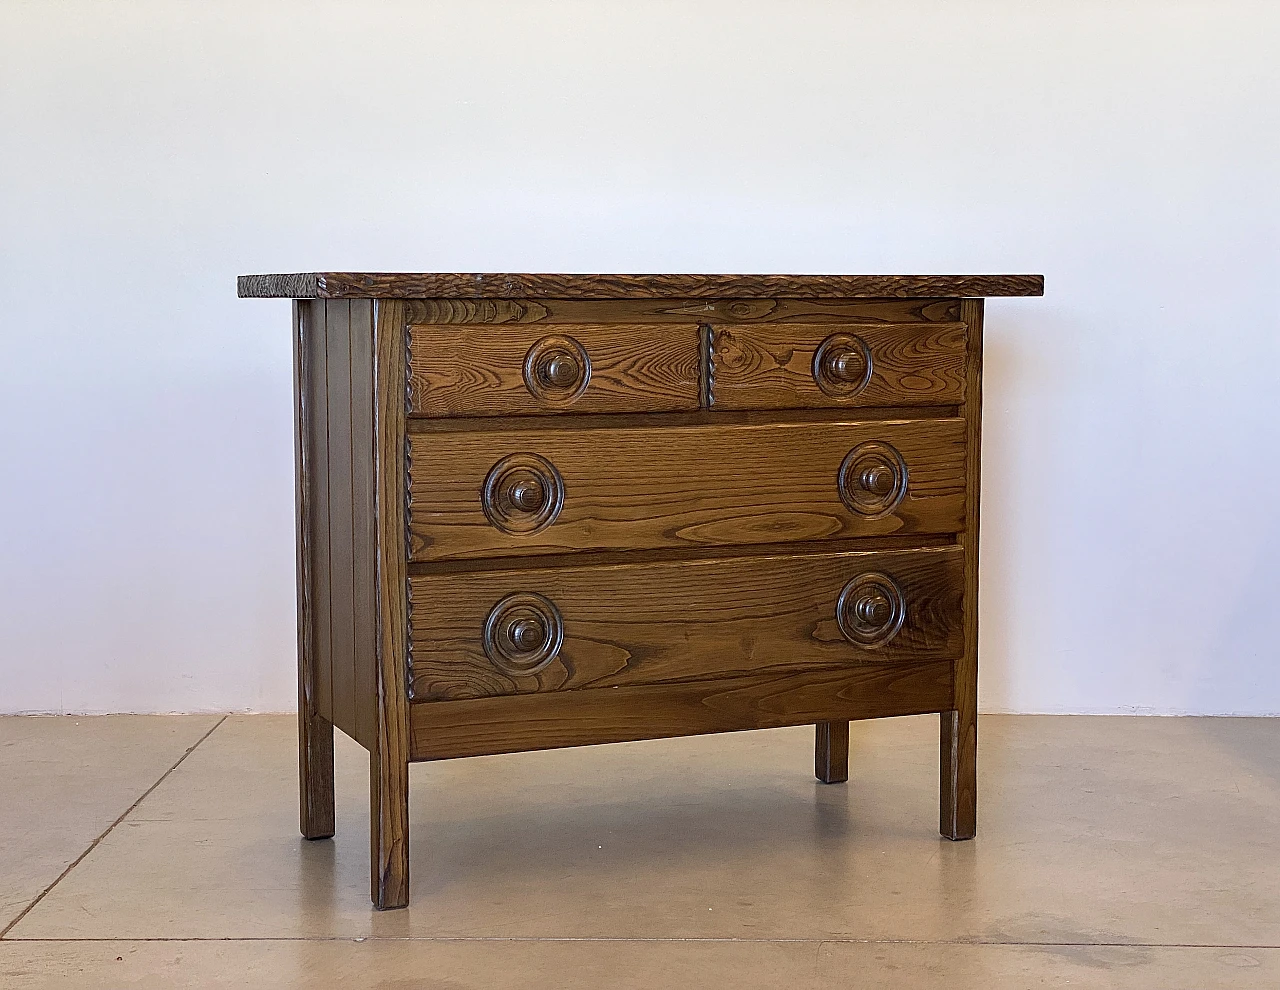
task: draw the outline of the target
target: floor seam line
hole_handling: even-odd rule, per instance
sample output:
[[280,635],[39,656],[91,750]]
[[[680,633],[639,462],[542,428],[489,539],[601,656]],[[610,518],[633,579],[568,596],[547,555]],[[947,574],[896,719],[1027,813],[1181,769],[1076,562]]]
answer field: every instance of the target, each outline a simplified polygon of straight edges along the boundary
[[334,935],[320,936],[101,937],[64,938],[42,937],[7,939],[12,942],[71,943],[167,943],[278,942],[285,943],[308,942],[415,942],[438,943],[471,942],[480,943],[521,942],[699,943],[722,944],[790,944],[917,945],[1053,948],[1107,948],[1245,950],[1280,950],[1280,944],[1097,942],[1007,941],[972,939],[891,939],[824,937],[806,938],[664,937],[530,936],[411,936]]
[[198,739],[152,784],[119,816],[78,856],[8,924],[0,932],[0,940],[16,941],[7,938],[10,932],[135,809],[157,788],[229,717],[229,713],[223,715]]

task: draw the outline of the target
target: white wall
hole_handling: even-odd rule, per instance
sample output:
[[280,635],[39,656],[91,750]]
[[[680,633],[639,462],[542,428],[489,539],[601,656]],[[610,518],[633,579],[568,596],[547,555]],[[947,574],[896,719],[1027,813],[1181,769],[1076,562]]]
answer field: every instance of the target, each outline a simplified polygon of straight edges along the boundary
[[1276,316],[1280,269],[1280,6],[1264,2],[806,2],[161,2],[0,2],[0,534],[0,711],[284,710],[293,707],[292,453],[288,303],[235,299],[236,273],[328,269],[487,271],[1044,272],[1046,298],[989,302],[984,470],[982,700],[985,711],[1280,713],[1280,340]]

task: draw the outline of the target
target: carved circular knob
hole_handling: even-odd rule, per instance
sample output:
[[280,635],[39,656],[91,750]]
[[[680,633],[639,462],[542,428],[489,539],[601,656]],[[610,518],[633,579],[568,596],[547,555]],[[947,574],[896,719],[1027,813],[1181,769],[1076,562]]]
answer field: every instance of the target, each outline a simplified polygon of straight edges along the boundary
[[872,360],[868,346],[860,337],[845,333],[835,333],[824,339],[815,352],[812,371],[816,383],[823,392],[835,398],[850,398],[860,392],[870,380],[872,369]]
[[550,405],[568,405],[580,397],[589,383],[591,372],[590,360],[584,347],[575,338],[565,335],[551,335],[542,338],[532,345],[526,355],[523,370],[524,381],[529,392]]
[[892,492],[896,483],[896,472],[891,468],[881,463],[873,466],[865,468],[859,476],[859,483],[866,492],[882,497]]
[[520,479],[511,484],[508,490],[508,496],[513,506],[525,512],[533,513],[538,511],[543,505],[545,500],[545,491],[540,479],[536,477]]
[[889,514],[895,510],[905,496],[908,485],[908,472],[906,464],[901,455],[892,445],[879,441],[869,441],[858,445],[846,455],[838,471],[837,484],[841,498],[850,509],[867,518],[878,518]]
[[905,603],[901,590],[892,578],[880,572],[868,572],[856,577],[846,584],[839,597],[836,610],[839,627],[845,638],[856,645],[870,649],[885,645],[899,633],[905,619]]
[[563,505],[564,495],[563,480],[551,462],[536,454],[524,452],[510,455],[497,462],[487,474],[481,494],[481,506],[488,521],[496,528],[511,535],[527,535],[540,531],[555,521]]
[[511,675],[527,675],[537,673],[556,659],[563,643],[563,621],[556,606],[543,595],[528,592],[509,594],[495,604],[487,617],[483,632],[483,648],[488,659],[498,668]]
[[580,373],[580,367],[574,355],[568,352],[556,351],[547,355],[539,362],[537,370],[539,377],[546,386],[561,389],[571,388],[577,383]]

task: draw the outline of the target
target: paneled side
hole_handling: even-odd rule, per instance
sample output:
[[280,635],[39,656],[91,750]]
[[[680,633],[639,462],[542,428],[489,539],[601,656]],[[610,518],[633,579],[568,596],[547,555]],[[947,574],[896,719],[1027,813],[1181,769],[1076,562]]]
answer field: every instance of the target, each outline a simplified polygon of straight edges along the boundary
[[376,711],[377,579],[377,532],[375,512],[375,414],[374,303],[370,300],[351,300],[351,399],[350,410],[352,465],[353,665],[354,708],[354,737],[367,747],[372,745],[377,733]]
[[310,360],[309,394],[312,431],[305,449],[312,459],[308,477],[310,550],[306,551],[314,572],[309,583],[311,621],[316,642],[317,670],[317,710],[350,737],[369,747],[377,728],[372,698],[376,643],[376,563],[377,549],[374,512],[374,403],[372,301],[329,300],[303,304],[310,307],[303,347]]
[[300,660],[306,657],[310,647],[311,662],[302,674],[302,690],[311,711],[333,721],[330,554],[330,502],[329,497],[327,332],[324,301],[306,301],[298,303],[298,342],[297,414],[299,431],[298,502],[299,621],[305,626],[300,631]]

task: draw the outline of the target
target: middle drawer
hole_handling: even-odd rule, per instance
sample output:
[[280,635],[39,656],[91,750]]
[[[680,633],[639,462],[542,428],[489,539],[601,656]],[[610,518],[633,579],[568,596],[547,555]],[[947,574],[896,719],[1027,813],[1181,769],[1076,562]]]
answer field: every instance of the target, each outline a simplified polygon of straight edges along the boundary
[[965,424],[960,418],[945,419],[681,426],[418,433],[410,437],[410,560],[424,561],[584,551],[714,547],[898,534],[952,534],[964,529]]

